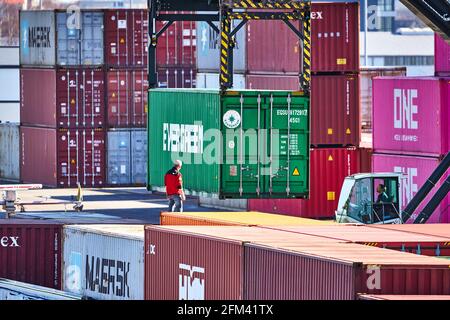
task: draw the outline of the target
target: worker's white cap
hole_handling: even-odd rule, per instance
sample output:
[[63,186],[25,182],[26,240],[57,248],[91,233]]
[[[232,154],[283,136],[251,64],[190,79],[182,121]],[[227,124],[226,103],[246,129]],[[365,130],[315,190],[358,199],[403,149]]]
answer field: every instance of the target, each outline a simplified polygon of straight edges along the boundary
[[175,160],[174,163],[174,165],[180,167],[181,169],[182,165],[182,161],[180,160]]

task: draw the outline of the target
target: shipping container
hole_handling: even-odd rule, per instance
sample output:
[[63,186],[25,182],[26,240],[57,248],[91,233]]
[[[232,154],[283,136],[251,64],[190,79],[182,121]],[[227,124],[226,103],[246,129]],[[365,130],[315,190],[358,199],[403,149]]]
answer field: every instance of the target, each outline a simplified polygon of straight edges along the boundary
[[[359,69],[359,6],[358,2],[348,3],[333,3],[313,3],[311,11],[311,53],[312,57],[311,66],[313,72],[348,72],[357,73]],[[265,20],[250,20],[236,35],[236,47],[233,52],[233,59],[234,71],[238,73],[277,73],[294,74],[299,72],[300,68],[302,45],[293,31],[283,21]],[[198,45],[197,64],[199,72],[219,72],[219,57],[220,43],[216,34],[205,22],[197,22]],[[300,23],[293,23],[298,29]],[[236,19],[235,24],[239,23]]]
[[61,268],[62,250],[62,226],[60,223],[21,219],[15,219],[13,220],[1,220],[0,227],[0,237],[2,241],[0,248],[0,278],[5,278],[13,280],[61,290],[62,286]]
[[148,51],[148,10],[107,10],[104,12],[105,18],[105,28],[104,32],[105,42],[105,64],[111,67],[147,67]]
[[0,124],[0,179],[5,180],[9,180],[18,181],[20,178],[19,155],[20,150],[19,146],[20,146],[19,124]]
[[108,142],[107,155],[108,162],[107,177],[107,183],[110,185],[145,185],[147,174],[147,137],[146,130],[126,129],[121,130],[109,130],[107,138]]
[[392,76],[399,77],[407,75],[407,67],[361,67],[360,72],[360,107],[361,129],[365,132],[372,132],[372,88],[373,78],[381,76]]
[[[439,163],[440,159],[436,158],[413,156],[390,155],[384,154],[376,154],[374,153],[372,157],[373,165],[372,163],[373,172],[400,172],[404,174],[404,178],[400,180],[400,187],[402,203],[402,211],[422,186],[428,179]],[[450,222],[450,212],[449,208],[450,202],[450,195],[447,195],[436,209],[433,214],[426,223],[445,223]],[[410,223],[414,222],[418,215],[435,193],[448,175],[444,173],[444,176],[425,199],[421,203],[408,221]]]
[[0,102],[20,102],[20,84],[19,69],[18,67],[14,68],[4,68],[0,66]]
[[[158,40],[158,44],[156,50],[156,64],[158,68],[166,68],[173,67],[195,69],[196,63],[196,46],[197,48],[195,21],[176,21],[162,33]],[[156,21],[156,31],[160,31],[166,22],[160,21]]]
[[63,268],[64,272],[63,287],[65,291],[77,294],[86,297],[101,300],[143,300],[144,296],[144,225],[133,226],[129,225],[97,225],[81,226],[73,225],[64,227],[64,245]]
[[309,200],[277,199],[266,199],[262,200],[250,199],[248,203],[248,209],[252,211],[257,211],[284,214],[308,218],[333,218],[338,205],[338,201],[342,185],[345,177],[355,173],[364,172],[371,172],[370,167],[370,154],[367,149],[345,148],[322,148],[318,149],[311,149],[310,156],[310,167],[311,187]]
[[357,293],[384,294],[449,294],[450,269],[446,260],[354,244],[318,237],[253,227],[169,226],[145,226],[145,299],[214,300],[352,300],[357,299]]
[[21,121],[22,125],[38,126],[54,128],[98,128],[105,126],[105,100],[104,71],[100,69],[86,69],[82,68],[72,69],[29,69],[23,68],[21,71]]
[[[80,65],[87,66],[95,66],[104,64],[104,16],[103,12],[97,11],[80,11],[78,19],[74,17],[74,13],[60,12],[56,12],[56,22],[57,36],[56,40],[57,56],[57,64],[61,66],[76,66]],[[79,26],[76,25],[78,22]]]
[[358,295],[358,300],[377,301],[382,300],[396,300],[394,301],[406,300],[410,301],[415,300],[450,300],[450,296],[448,295],[367,295],[362,294]]
[[145,127],[147,123],[147,104],[148,78],[147,71],[143,69],[139,70],[123,70],[117,69],[106,71],[107,83],[107,88],[108,114],[107,118],[109,127]]
[[0,46],[0,66],[14,67],[18,67],[20,64],[20,58],[19,47],[7,46]]
[[81,296],[73,294],[58,290],[43,287],[21,282],[5,279],[0,279],[0,300],[68,300],[82,300]]
[[220,199],[216,197],[210,196],[200,196],[198,199],[198,205],[202,207],[212,208],[219,209],[235,211],[242,211],[247,210],[247,203],[248,203],[247,199]]
[[[254,90],[297,90],[300,88],[299,81],[299,76],[292,76],[280,74],[278,75],[250,75],[250,74],[246,76],[246,88]],[[311,77],[314,78],[314,76]]]
[[[286,198],[308,197],[309,185],[309,100],[300,92],[272,91],[229,91],[223,94],[216,90],[174,90],[161,89],[149,91],[149,133],[148,188],[164,190],[163,173],[169,169],[175,159],[183,160],[184,188],[191,193],[201,195],[201,193],[218,194],[220,198],[282,197]],[[267,157],[268,152],[271,156],[272,162]]]
[[159,88],[196,88],[196,70],[191,67],[172,67],[168,68],[157,68],[157,82]]
[[391,230],[396,230],[414,234],[419,234],[435,236],[440,237],[445,237],[450,238],[450,224],[412,224],[390,225],[372,225],[371,227],[386,229]]
[[280,215],[257,212],[248,212],[185,212],[181,213],[171,212],[161,212],[160,217],[160,225],[206,225],[217,226],[221,225],[240,226],[272,226],[309,225],[335,225],[335,221],[325,221]]
[[53,11],[20,11],[20,64],[23,65],[48,66],[54,66],[56,63],[56,38],[55,15]]
[[6,122],[19,124],[20,122],[20,102],[8,102],[4,103],[0,102],[0,122],[3,123],[8,123]]
[[428,256],[450,256],[450,237],[435,236],[422,234],[415,234],[393,229],[389,229],[371,228],[367,226],[359,225],[316,225],[305,225],[287,226],[280,225],[276,226],[263,226],[267,227],[290,232],[302,234],[318,236],[326,238],[339,240],[376,247]]
[[449,151],[450,131],[448,131],[450,102],[450,81],[445,79],[429,77],[420,78],[396,77],[387,77],[385,78],[375,78],[373,84],[373,144],[375,152],[396,153],[432,156],[439,156]]
[[[216,89],[220,89],[219,73],[197,73],[196,78],[196,88]],[[241,74],[233,73],[233,89],[246,89],[246,77]],[[275,87],[271,89],[276,89]]]
[[21,147],[20,156],[20,167],[21,181],[24,183],[37,183],[52,187],[77,187],[78,183],[84,187],[100,187],[106,185],[105,172],[106,163],[105,154],[105,132],[101,129],[63,129],[61,130],[46,128],[29,127],[21,126],[20,131],[20,143]]
[[435,35],[435,74],[438,76],[443,76],[450,77],[450,46],[447,42],[442,39],[440,35],[436,34]]

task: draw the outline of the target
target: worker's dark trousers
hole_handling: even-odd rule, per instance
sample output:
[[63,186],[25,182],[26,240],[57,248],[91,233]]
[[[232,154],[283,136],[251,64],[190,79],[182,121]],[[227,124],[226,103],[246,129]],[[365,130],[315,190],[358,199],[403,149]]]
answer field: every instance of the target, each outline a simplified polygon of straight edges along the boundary
[[181,199],[180,195],[170,195],[169,198],[169,206],[168,211],[171,212],[183,212],[183,202]]

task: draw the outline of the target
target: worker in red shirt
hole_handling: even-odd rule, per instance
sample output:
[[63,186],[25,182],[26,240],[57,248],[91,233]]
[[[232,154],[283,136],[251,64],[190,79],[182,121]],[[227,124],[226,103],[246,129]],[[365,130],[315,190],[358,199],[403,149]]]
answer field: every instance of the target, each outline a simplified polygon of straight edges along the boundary
[[174,167],[172,168],[166,173],[164,178],[166,190],[166,194],[169,201],[169,207],[168,212],[183,212],[183,202],[185,199],[185,195],[183,190],[182,179],[182,175],[180,172],[183,163],[179,160],[174,161]]

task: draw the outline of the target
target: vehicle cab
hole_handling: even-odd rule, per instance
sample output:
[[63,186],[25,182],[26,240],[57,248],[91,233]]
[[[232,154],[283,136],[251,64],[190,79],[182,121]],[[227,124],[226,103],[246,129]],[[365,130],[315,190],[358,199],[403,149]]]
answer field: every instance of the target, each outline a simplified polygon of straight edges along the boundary
[[401,173],[363,173],[361,174],[356,174],[346,177],[344,180],[339,199],[338,207],[335,213],[336,221],[342,223],[382,224],[398,224],[402,223],[401,214],[401,195],[400,180],[404,175]]

